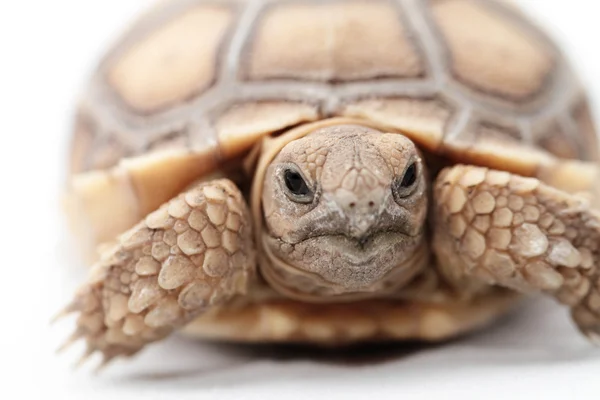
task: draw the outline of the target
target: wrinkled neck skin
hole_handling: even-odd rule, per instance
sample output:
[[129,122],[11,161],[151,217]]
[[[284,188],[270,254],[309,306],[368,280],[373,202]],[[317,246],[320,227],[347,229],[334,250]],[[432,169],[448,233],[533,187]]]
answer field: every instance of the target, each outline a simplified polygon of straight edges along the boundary
[[272,288],[287,297],[307,302],[335,302],[387,297],[398,293],[429,265],[429,250],[426,238],[426,220],[428,205],[428,182],[426,166],[415,144],[402,134],[389,132],[363,120],[333,119],[298,127],[276,138],[267,138],[263,141],[253,189],[252,205],[261,274]]

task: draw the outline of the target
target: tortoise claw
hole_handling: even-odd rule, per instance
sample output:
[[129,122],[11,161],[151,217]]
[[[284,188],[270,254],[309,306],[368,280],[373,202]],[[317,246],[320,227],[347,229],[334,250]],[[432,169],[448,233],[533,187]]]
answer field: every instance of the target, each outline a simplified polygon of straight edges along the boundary
[[84,332],[80,331],[81,330],[76,330],[73,334],[56,349],[56,354],[61,354],[72,346],[72,345],[85,336]]
[[596,331],[588,330],[589,331],[585,331],[584,334],[593,345],[598,346],[600,347],[600,333]]
[[71,303],[53,316],[49,321],[49,325],[52,326],[59,322],[59,321],[72,314],[79,310],[78,309],[76,305],[77,304]]
[[116,357],[116,355],[110,356],[106,356],[106,354],[103,358],[102,362],[94,369],[93,374],[98,375],[104,371],[105,371],[108,366],[113,362]]
[[86,350],[74,364],[72,369],[76,370],[82,367],[91,357],[91,356],[95,354],[96,350],[92,347],[88,345],[86,349]]

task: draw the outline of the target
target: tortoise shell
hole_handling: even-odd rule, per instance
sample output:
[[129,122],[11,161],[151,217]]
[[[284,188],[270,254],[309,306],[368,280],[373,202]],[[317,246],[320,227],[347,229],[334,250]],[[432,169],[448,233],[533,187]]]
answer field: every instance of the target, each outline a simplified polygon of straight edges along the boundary
[[[66,205],[70,220],[91,260],[97,245],[111,240],[199,178],[221,173],[244,158],[262,138],[308,123],[336,116],[368,121],[405,134],[431,153],[459,162],[484,165],[530,176],[548,157],[589,161],[600,159],[596,133],[586,95],[567,60],[549,36],[512,3],[498,0],[173,0],[160,2],[132,25],[102,59],[82,97],[75,122]],[[491,309],[506,308],[502,299],[454,312],[463,322],[449,326],[448,332],[478,324],[487,319]],[[233,337],[242,319],[233,309],[213,320],[224,323]]]
[[[511,4],[488,0],[371,0],[293,1],[173,0],[160,2],[133,25],[102,60],[82,98],[76,120],[71,157],[70,209],[75,211],[80,232],[91,232],[90,244],[102,243],[130,226],[203,174],[216,171],[225,163],[247,152],[261,137],[303,123],[334,116],[368,119],[406,134],[426,148],[452,157],[459,162],[482,163],[528,175],[548,153],[568,159],[597,160],[599,156],[596,134],[584,92],[580,88],[567,61],[548,36]],[[108,221],[103,216],[108,208],[114,217]]]

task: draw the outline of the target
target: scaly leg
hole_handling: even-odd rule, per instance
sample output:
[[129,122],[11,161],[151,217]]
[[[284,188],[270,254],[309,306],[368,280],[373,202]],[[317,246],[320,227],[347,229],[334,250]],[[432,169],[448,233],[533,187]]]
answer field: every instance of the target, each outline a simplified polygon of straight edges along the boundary
[[549,187],[538,180],[472,166],[456,166],[442,171],[434,185],[435,220],[434,247],[442,272],[456,287],[474,293],[490,284],[511,288],[526,293],[542,291],[551,295],[571,308],[574,321],[586,336],[596,342],[600,342],[600,213],[590,207],[586,199]]
[[77,329],[68,344],[81,338],[87,342],[86,357],[96,352],[102,353],[106,363],[116,356],[132,356],[149,343],[162,339],[174,330],[184,325],[212,306],[219,306],[237,294],[245,293],[256,263],[248,208],[237,187],[229,180],[217,180],[198,184],[167,203],[118,239],[118,245],[104,253],[100,262],[93,268],[90,279],[77,293],[74,300],[61,315],[78,312]]

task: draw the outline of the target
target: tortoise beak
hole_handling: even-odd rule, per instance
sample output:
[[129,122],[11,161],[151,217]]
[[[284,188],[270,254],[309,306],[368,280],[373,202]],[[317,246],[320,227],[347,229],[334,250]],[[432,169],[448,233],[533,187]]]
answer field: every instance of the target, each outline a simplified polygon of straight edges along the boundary
[[330,208],[342,215],[346,222],[347,236],[355,239],[363,245],[376,229],[383,211],[387,198],[390,195],[382,188],[378,188],[374,190],[360,192],[350,191],[342,189],[337,190],[329,199]]

